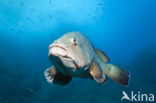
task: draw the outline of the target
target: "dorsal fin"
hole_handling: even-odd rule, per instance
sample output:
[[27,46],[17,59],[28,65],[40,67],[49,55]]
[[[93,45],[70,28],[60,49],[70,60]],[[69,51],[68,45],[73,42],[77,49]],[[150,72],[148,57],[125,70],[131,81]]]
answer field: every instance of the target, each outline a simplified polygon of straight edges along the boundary
[[96,53],[103,62],[110,62],[110,60],[106,54],[100,50],[95,48]]

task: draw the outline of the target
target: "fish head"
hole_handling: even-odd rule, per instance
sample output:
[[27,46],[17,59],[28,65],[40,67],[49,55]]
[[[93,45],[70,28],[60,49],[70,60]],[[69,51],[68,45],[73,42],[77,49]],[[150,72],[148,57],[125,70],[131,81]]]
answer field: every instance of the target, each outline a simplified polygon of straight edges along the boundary
[[78,68],[85,68],[83,69],[89,68],[90,65],[93,59],[93,49],[91,44],[89,40],[79,32],[70,32],[65,34],[57,40],[54,41],[49,47],[49,57],[53,57],[51,58],[54,64],[59,62],[59,64],[63,64],[64,67],[72,69],[74,71],[78,70]]

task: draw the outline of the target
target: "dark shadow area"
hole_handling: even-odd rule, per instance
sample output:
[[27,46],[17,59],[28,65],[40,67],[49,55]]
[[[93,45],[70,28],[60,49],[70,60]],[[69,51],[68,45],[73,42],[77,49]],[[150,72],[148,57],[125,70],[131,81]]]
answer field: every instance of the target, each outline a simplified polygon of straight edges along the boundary
[[153,47],[149,47],[141,51],[136,53],[136,55],[133,60],[129,65],[129,67],[128,67],[131,73],[131,84],[133,89],[134,87],[134,89],[143,91],[156,93],[156,87],[155,89],[156,85],[156,46],[151,46]]

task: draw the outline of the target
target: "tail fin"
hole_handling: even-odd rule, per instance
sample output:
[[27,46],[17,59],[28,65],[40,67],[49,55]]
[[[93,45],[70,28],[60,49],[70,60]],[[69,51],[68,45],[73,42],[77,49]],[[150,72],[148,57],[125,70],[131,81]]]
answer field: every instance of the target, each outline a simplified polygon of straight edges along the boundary
[[104,74],[105,74],[113,80],[118,83],[124,86],[127,86],[129,81],[129,73],[125,70],[124,70],[117,66],[112,64],[104,64]]

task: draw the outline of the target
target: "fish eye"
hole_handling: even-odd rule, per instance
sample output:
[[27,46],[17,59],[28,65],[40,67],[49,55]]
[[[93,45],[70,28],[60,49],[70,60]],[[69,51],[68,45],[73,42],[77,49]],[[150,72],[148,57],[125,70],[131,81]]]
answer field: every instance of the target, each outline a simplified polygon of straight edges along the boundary
[[72,38],[71,40],[72,44],[76,46],[77,45],[77,41],[76,38]]

